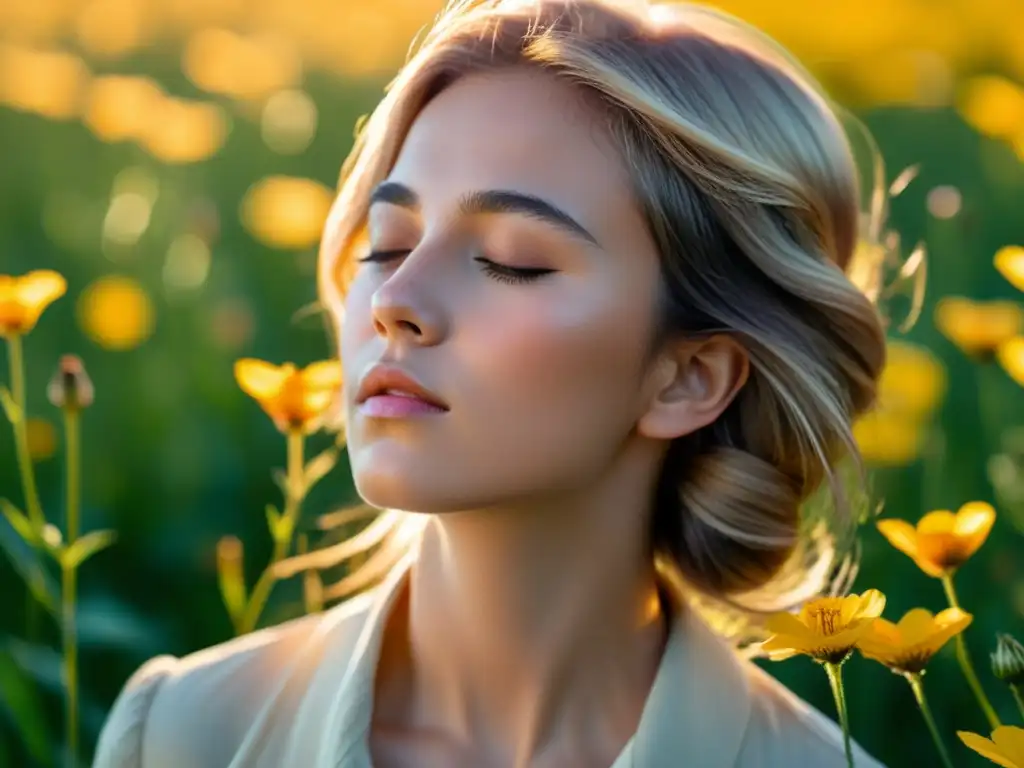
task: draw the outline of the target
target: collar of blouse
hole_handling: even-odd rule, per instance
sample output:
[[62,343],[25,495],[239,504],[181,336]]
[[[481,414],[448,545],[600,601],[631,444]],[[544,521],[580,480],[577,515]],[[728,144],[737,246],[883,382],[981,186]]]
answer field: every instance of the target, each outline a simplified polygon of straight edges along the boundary
[[[695,611],[683,608],[676,611],[668,641],[636,732],[612,768],[660,768],[678,765],[678,756],[686,755],[686,764],[712,768],[734,766],[740,752],[751,709],[751,696],[748,678],[736,653],[702,621]],[[407,557],[385,580],[366,620],[344,679],[331,707],[318,751],[325,759],[316,764],[337,768],[372,768],[368,744],[374,683],[384,626],[389,613],[406,580],[413,557]]]

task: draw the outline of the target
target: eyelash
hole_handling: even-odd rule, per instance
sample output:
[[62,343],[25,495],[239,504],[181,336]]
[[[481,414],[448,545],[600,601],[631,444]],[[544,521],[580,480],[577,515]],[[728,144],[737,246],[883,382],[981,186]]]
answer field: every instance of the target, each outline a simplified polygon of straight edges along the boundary
[[[544,268],[518,268],[500,264],[482,257],[476,257],[474,260],[480,263],[484,272],[496,281],[508,284],[519,284],[535,281],[544,276],[555,272],[556,270]],[[409,250],[373,251],[358,261],[373,263],[386,263],[403,255],[407,255]]]

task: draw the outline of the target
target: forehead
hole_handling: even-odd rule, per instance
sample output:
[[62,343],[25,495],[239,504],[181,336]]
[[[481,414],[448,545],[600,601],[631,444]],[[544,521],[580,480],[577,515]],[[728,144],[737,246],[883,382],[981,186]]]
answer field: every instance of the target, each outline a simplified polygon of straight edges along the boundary
[[410,129],[389,178],[409,185],[420,195],[427,216],[434,207],[439,214],[467,191],[497,189],[534,194],[560,206],[599,236],[618,226],[640,224],[624,162],[610,139],[599,110],[585,102],[581,94],[569,84],[549,74],[529,69],[512,69],[463,77],[426,104]]

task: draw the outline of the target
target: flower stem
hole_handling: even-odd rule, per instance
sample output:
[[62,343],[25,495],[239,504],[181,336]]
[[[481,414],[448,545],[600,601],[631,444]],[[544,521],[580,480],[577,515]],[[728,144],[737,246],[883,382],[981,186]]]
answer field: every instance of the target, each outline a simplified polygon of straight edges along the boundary
[[[15,442],[16,456],[29,520],[38,540],[27,543],[37,548],[45,522],[39,497],[28,443],[26,413],[26,391],[24,357],[21,337],[16,334],[7,337],[11,390],[11,396],[20,413],[12,422]],[[33,593],[32,587],[28,584],[26,594],[26,610],[27,638],[30,642],[35,640],[39,631],[40,607]]]
[[271,532],[274,540],[273,550],[271,560],[259,577],[237,627],[237,634],[245,634],[255,629],[261,613],[276,580],[274,573],[274,566],[288,556],[302,501],[305,494],[303,478],[304,468],[304,436],[300,430],[290,430],[287,435],[287,488],[284,511],[279,526]]
[[953,768],[953,764],[936,724],[924,693],[921,674],[908,674],[906,677],[912,689],[920,710],[927,725],[945,768]]
[[848,768],[853,768],[854,765],[847,706],[841,671],[842,663],[837,664],[826,662],[824,665],[834,697],[843,733],[846,760]]
[[1024,717],[1024,696],[1021,691],[1021,686],[1018,684],[1011,684],[1010,689],[1023,717]]
[[[68,764],[73,767],[77,765],[78,743],[78,701],[76,612],[77,566],[62,565],[62,596],[63,636],[66,695],[66,719]],[[67,483],[66,494],[66,546],[72,545],[78,539],[80,516],[80,445],[79,412],[76,408],[65,408],[66,460]]]
[[[955,638],[958,661],[963,674],[974,694],[992,730],[1000,727],[1001,723],[994,709],[986,695],[977,676],[970,658],[963,633],[959,633]],[[959,602],[954,588],[952,574],[947,574],[941,578],[947,599],[951,607],[960,608]]]

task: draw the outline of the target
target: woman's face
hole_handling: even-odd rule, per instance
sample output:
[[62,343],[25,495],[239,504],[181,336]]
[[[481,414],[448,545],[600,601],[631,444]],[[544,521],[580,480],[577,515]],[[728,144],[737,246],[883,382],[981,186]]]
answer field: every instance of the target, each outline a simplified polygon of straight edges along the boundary
[[[345,300],[340,352],[344,370],[348,449],[357,490],[368,503],[380,507],[434,513],[509,505],[584,488],[606,472],[630,436],[645,406],[644,363],[655,320],[654,305],[660,277],[656,251],[631,195],[625,167],[607,138],[599,118],[569,85],[536,71],[512,70],[461,79],[428,104],[413,125],[390,175],[374,196],[369,215],[370,260],[359,263]],[[410,413],[396,397],[357,402],[361,379],[380,362],[401,370],[440,398],[448,409]]]

